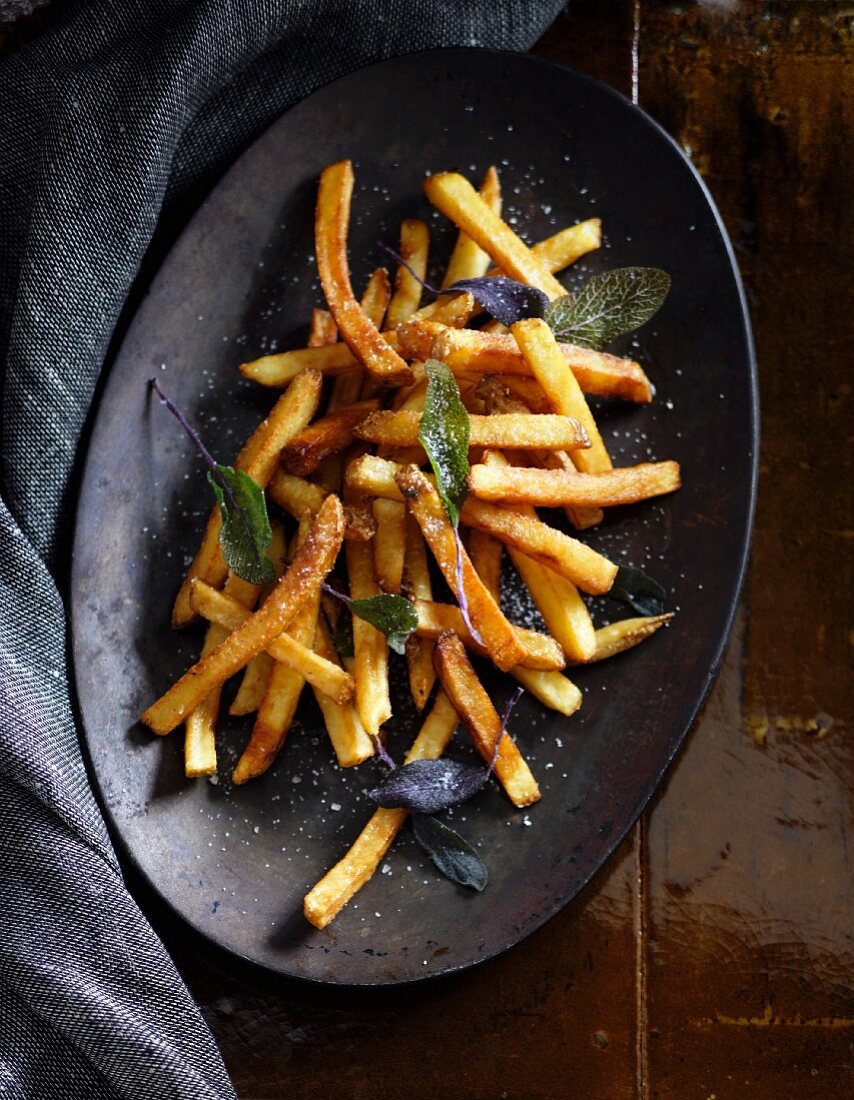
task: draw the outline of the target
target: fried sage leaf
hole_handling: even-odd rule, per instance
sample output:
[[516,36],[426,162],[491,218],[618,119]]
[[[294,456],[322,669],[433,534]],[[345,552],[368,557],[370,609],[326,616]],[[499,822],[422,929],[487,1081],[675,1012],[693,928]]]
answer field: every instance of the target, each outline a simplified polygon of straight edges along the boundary
[[376,788],[367,792],[369,797],[382,806],[388,808],[404,808],[420,814],[431,814],[464,802],[482,789],[488,777],[488,773],[484,768],[451,760],[437,759],[420,759],[393,770]]
[[671,281],[669,275],[660,269],[640,267],[625,267],[593,276],[573,295],[567,295],[553,300],[545,311],[544,317],[559,341],[601,351],[616,337],[635,330],[649,320],[661,307],[669,291]]
[[488,872],[480,857],[468,842],[452,829],[431,816],[415,813],[412,818],[414,834],[421,847],[429,854],[439,871],[455,883],[473,888],[479,891],[483,890],[488,880]]
[[640,570],[630,566],[619,566],[613,585],[607,594],[611,597],[627,604],[640,615],[653,616],[661,614],[664,610],[667,593],[663,586]]

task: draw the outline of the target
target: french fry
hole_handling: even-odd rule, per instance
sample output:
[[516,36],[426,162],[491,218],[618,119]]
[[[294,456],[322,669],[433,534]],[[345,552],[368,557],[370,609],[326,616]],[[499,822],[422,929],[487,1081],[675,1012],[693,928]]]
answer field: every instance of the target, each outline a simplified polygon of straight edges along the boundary
[[[379,808],[374,813],[344,857],[328,871],[304,898],[304,915],[309,922],[319,929],[326,927],[341,910],[373,875],[407,818],[408,810]],[[420,759],[439,759],[453,736],[459,721],[456,711],[444,692],[439,692],[434,703],[405,759],[405,764]]]
[[406,535],[406,512],[404,504],[377,498],[373,503],[373,512],[376,523],[376,536],[373,542],[375,569],[377,580],[382,591],[393,594],[400,594],[404,566]]
[[[274,660],[296,671],[314,687],[340,705],[346,704],[353,698],[355,687],[354,679],[336,662],[328,660],[287,633],[283,633],[268,645],[266,651]],[[227,633],[233,632],[251,617],[251,612],[244,608],[235,600],[197,580],[193,586],[191,600],[196,611],[210,621],[224,628]]]
[[[467,292],[456,292],[451,295],[444,294],[432,302],[412,314],[408,321],[398,326],[398,333],[409,324],[417,325],[423,322],[433,322],[448,327],[464,327],[475,314],[479,308],[471,294]],[[398,343],[398,350],[404,355],[403,347]],[[385,334],[390,335],[388,329]]]
[[[270,414],[258,427],[244,446],[235,462],[235,468],[244,472],[264,489],[272,476],[282,447],[311,420],[317,408],[321,392],[322,378],[316,371],[307,371],[289,387],[276,403]],[[219,542],[221,519],[219,507],[215,506],[208,519],[200,548],[189,569],[173,606],[172,624],[175,629],[191,623],[195,619],[188,601],[192,579],[199,578],[216,587],[220,587],[224,582],[228,571]]]
[[[522,657],[522,649],[513,629],[475,571],[468,556],[456,538],[437,491],[423,473],[414,466],[406,466],[398,472],[395,479],[409,509],[417,520],[423,535],[448,583],[458,600],[464,600],[468,608],[468,614],[485,647],[498,667],[506,671],[519,663]],[[462,578],[462,587],[459,582],[458,575]]]
[[583,696],[580,690],[567,676],[555,671],[539,671],[518,666],[510,671],[514,678],[531,694],[547,707],[566,716],[571,716],[580,708]]
[[326,310],[313,308],[307,344],[308,348],[328,345],[336,343],[338,336],[337,327],[331,314]]
[[473,495],[481,499],[510,505],[525,504],[541,507],[556,507],[564,505],[577,505],[607,507],[634,503],[677,490],[680,486],[680,468],[677,462],[665,461],[615,469],[599,473],[579,473],[562,470],[513,467],[499,469],[477,464],[470,469],[469,486]]
[[[272,658],[266,653],[260,653],[248,663],[244,671],[240,686],[229,708],[229,713],[236,716],[251,713],[257,710],[263,699],[272,665]],[[272,538],[267,553],[275,568],[277,579],[282,573],[286,565],[286,551],[284,530],[280,521],[272,520]],[[232,590],[233,578],[229,578],[224,589],[225,595],[235,595]],[[262,589],[260,596],[261,603],[273,588],[271,584]],[[254,601],[246,606],[254,607]]]
[[514,279],[538,287],[552,300],[565,294],[563,287],[509,226],[496,214],[465,178],[456,173],[445,172],[428,177],[424,182],[424,189],[429,200],[491,257],[495,264]]
[[596,631],[596,648],[590,662],[600,661],[632,648],[649,637],[674,617],[673,612],[654,616],[625,619],[613,623]]
[[[492,377],[483,380],[478,389],[484,400],[488,413],[503,413],[521,411],[526,408],[524,399],[513,394],[505,383],[500,382],[498,378]],[[571,523],[580,531],[596,525],[602,521],[604,514],[600,508],[565,505],[564,510]],[[550,451],[532,452],[530,456],[534,464],[548,468],[562,469],[569,473],[576,471],[571,455],[564,451]],[[538,383],[533,382],[539,392],[543,394]],[[507,381],[510,376],[504,376]]]
[[500,607],[500,580],[503,549],[501,542],[493,538],[489,535],[476,529],[471,529],[468,534],[467,549],[473,565],[484,584]]
[[[410,513],[405,511],[405,543],[403,589],[410,598],[432,601],[432,588],[425,544],[418,523]],[[407,640],[406,653],[410,689],[414,704],[419,711],[423,709],[432,691],[436,676],[433,661],[433,640],[413,632]]]
[[429,247],[429,229],[423,221],[408,219],[401,224],[400,243],[400,254],[420,279],[416,278],[406,266],[400,265],[395,277],[395,289],[387,310],[386,321],[387,327],[394,329],[419,308],[422,294],[422,283],[426,276]]
[[[324,723],[340,767],[350,767],[359,764],[376,753],[374,743],[364,729],[352,701],[345,704],[337,702],[326,693],[313,686],[315,697],[323,715]],[[327,661],[340,666],[340,661],[322,615],[317,618],[314,645],[315,652]]]
[[[458,607],[423,599],[417,599],[413,601],[418,617],[416,632],[420,637],[436,639],[445,631],[451,631],[459,636],[467,648],[479,656],[490,656],[484,646],[473,638]],[[523,653],[517,667],[530,668],[537,671],[558,671],[564,668],[566,662],[560,646],[553,637],[514,624],[513,629]]]
[[[272,669],[264,698],[259,708],[250,738],[237,762],[231,781],[238,786],[266,772],[280,752],[291,726],[305,681],[302,671],[276,660]],[[299,609],[284,638],[289,635],[292,640],[305,649],[313,643],[319,608],[319,589],[312,593]]]
[[[296,519],[312,518],[318,512],[324,500],[329,494],[320,486],[299,477],[277,470],[273,476],[268,487],[269,496],[277,504]],[[353,539],[357,541],[367,541],[375,535],[376,525],[371,514],[365,506],[353,503],[344,506],[345,530],[345,539]]]
[[325,167],[321,174],[315,220],[315,248],[320,279],[326,299],[342,339],[373,378],[384,385],[410,384],[413,379],[411,370],[368,317],[353,295],[347,259],[347,236],[351,199],[354,181],[351,162],[342,161]]
[[299,432],[281,449],[281,464],[288,473],[304,476],[315,472],[324,458],[341,451],[351,444],[354,438],[354,428],[366,417],[380,407],[379,399],[369,399],[334,411],[314,422]]
[[[222,690],[220,686],[211,691],[188,716],[186,722],[184,750],[185,774],[189,779],[215,774],[217,766],[215,735]],[[224,590],[244,608],[253,608],[259,596],[260,587],[233,575],[229,575]],[[225,638],[228,633],[215,624],[211,624],[208,628],[200,657],[207,657]]]
[[[550,633],[562,648],[567,660],[583,662],[589,659],[595,651],[595,631],[590,614],[575,585],[569,580],[511,546],[509,553],[512,561],[535,603]],[[485,451],[483,455],[484,465],[487,469],[505,471],[510,469],[506,457],[499,452]],[[517,506],[516,511],[522,516],[535,521],[539,518],[533,508],[526,506]]]
[[273,664],[273,658],[265,652],[259,654],[249,662],[245,670],[238,690],[229,708],[229,714],[233,716],[243,716],[257,711],[265,695],[270,674]]
[[[489,256],[465,232],[460,232],[449,262],[442,284],[443,289],[460,280],[485,276],[489,263]],[[480,197],[496,217],[501,215],[502,203],[501,188],[498,172],[494,166],[489,167],[479,190]]]
[[[508,414],[488,416],[470,415],[470,447],[497,447],[519,449],[531,449],[554,448],[567,450],[587,447],[587,436],[578,421],[571,417],[554,415]],[[363,440],[391,447],[408,447],[417,445],[422,413],[410,410],[396,412],[386,411],[373,412],[354,427],[354,434]]]
[[499,539],[506,545],[518,550],[565,577],[589,594],[605,594],[610,588],[617,573],[617,566],[585,544],[549,526],[538,519],[469,497],[463,506],[460,520],[467,525],[476,527]]
[[[354,665],[356,685],[356,707],[362,723],[369,736],[378,737],[382,726],[392,714],[388,683],[388,645],[386,636],[366,621],[353,615]],[[367,599],[379,594],[374,565],[373,551],[370,544],[348,541],[345,548],[350,594],[352,599]]]
[[[361,308],[374,326],[379,330],[382,326],[391,297],[391,285],[388,273],[385,268],[381,267],[374,270],[370,278],[360,301]],[[336,407],[341,407],[349,402],[341,402]]]
[[451,632],[444,632],[437,640],[434,659],[441,684],[467,729],[477,750],[486,762],[491,762],[498,744],[494,768],[495,773],[514,805],[524,807],[539,800],[540,794],[537,784],[518,748],[507,732],[502,730],[502,721],[469,662],[464,645],[458,636]]
[[343,540],[344,528],[343,509],[337,497],[331,495],[324,502],[303,545],[261,609],[222,642],[212,653],[189,670],[143,714],[142,721],[158,734],[166,734],[179,725],[207,694],[244,666],[258,653],[266,649],[270,642],[284,631],[313,590],[317,590],[332,567]]
[[[533,245],[531,251],[544,266],[553,274],[563,270],[582,256],[599,248],[601,244],[601,219],[593,218],[565,228],[557,233]],[[499,268],[493,268],[487,274],[496,275],[500,273]]]
[[541,318],[531,318],[512,325],[511,331],[525,359],[555,412],[574,417],[583,425],[591,444],[584,455],[576,455],[573,460],[579,470],[588,473],[598,473],[612,469],[612,463],[597,426],[579,384],[572,371],[568,371],[558,343],[551,329]]
[[[469,329],[443,328],[435,334],[429,354],[447,364],[454,373],[478,373],[488,375],[514,375],[531,376],[531,369],[520,351],[512,334],[488,334]],[[637,362],[608,354],[561,343],[560,353],[578,381],[583,392],[591,395],[621,398],[636,403],[648,403],[653,399],[651,383]]]

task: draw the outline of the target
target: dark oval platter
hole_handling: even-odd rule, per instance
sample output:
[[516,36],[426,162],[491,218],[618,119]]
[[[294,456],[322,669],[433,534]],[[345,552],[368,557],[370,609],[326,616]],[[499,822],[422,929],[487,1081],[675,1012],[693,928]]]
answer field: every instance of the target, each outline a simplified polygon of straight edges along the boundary
[[[757,429],[755,366],[743,293],[728,238],[704,185],[677,146],[657,125],[618,94],[586,76],[525,56],[451,48],[374,65],[323,87],[284,115],[236,162],[191,221],[153,281],[112,368],[95,423],[79,502],[72,577],[73,644],[78,696],[93,773],[113,834],[150,885],[199,933],[239,956],[284,976],[355,985],[402,983],[458,970],[498,954],[535,930],[571,900],[614,850],[659,783],[708,691],[730,629],[746,559],[754,499]],[[312,219],[317,176],[325,163],[353,159],[357,177],[350,250],[355,286],[384,260],[376,240],[395,242],[401,217],[425,216],[433,227],[437,268],[453,237],[421,196],[426,172],[456,168],[477,181],[491,162],[502,170],[507,216],[531,242],[587,216],[603,217],[607,245],[574,267],[568,285],[590,273],[625,265],[652,265],[669,271],[674,287],[660,315],[616,351],[630,351],[644,363],[658,391],[651,407],[601,403],[598,414],[618,465],[653,457],[680,460],[685,488],[658,502],[615,510],[591,540],[619,561],[644,567],[668,587],[675,622],[631,653],[572,673],[585,694],[582,710],[569,720],[524,699],[511,726],[542,787],[541,803],[516,812],[495,787],[455,813],[454,825],[479,847],[491,880],[480,895],[442,879],[405,833],[373,879],[324,932],[301,918],[302,895],[351,843],[371,811],[363,792],[380,774],[372,762],[347,773],[335,766],[316,711],[306,705],[276,764],[264,777],[232,790],[227,779],[249,729],[243,719],[223,722],[217,782],[184,779],[181,732],[159,740],[137,724],[138,714],[196,659],[202,629],[174,635],[168,624],[171,603],[211,502],[203,473],[174,420],[147,396],[146,382],[155,372],[221,461],[229,461],[276,396],[239,379],[237,363],[303,342],[312,305],[322,304],[313,260]],[[409,721],[389,738],[399,758],[413,732]],[[626,611],[598,600],[599,615]]]

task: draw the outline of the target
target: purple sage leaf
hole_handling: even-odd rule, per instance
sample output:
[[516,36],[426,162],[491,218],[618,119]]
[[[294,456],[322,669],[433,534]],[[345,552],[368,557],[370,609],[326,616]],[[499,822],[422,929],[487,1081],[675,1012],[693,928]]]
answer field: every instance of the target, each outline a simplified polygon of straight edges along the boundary
[[459,280],[443,290],[444,294],[469,292],[482,308],[498,321],[509,327],[520,320],[528,318],[542,318],[549,303],[547,295],[536,287],[525,284],[504,276],[486,276]]
[[398,768],[386,777],[377,787],[367,792],[369,797],[384,808],[404,808],[420,814],[431,814],[466,801],[483,788],[489,775],[482,767],[445,759],[433,760],[417,760]]

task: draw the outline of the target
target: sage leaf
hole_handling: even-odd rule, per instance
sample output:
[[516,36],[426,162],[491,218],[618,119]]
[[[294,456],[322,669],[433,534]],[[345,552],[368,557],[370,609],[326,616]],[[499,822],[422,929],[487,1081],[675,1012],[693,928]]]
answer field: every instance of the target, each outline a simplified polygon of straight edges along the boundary
[[412,819],[414,835],[421,846],[429,855],[440,872],[455,883],[482,891],[487,884],[488,874],[486,867],[474,849],[456,832],[433,817],[421,814],[414,814]]
[[490,277],[486,276],[459,280],[443,290],[444,294],[462,292],[469,292],[484,310],[501,323],[509,327],[520,320],[533,317],[542,318],[549,303],[547,295],[537,288],[503,276]]
[[606,595],[627,604],[640,615],[649,616],[659,615],[663,612],[667,595],[666,590],[656,581],[638,569],[630,566],[619,566],[613,585]]
[[450,760],[438,760],[422,759],[406,764],[392,772],[375,788],[367,792],[369,797],[385,808],[404,808],[420,814],[431,814],[466,801],[482,789],[489,774],[481,767]]
[[381,594],[366,599],[348,600],[348,606],[352,614],[366,621],[387,636],[389,647],[402,656],[405,652],[405,642],[418,625],[418,615],[412,603],[402,596],[390,594]]
[[272,534],[263,489],[245,472],[217,463],[216,474],[210,470],[207,476],[218,502],[222,516],[220,543],[225,560],[231,572],[252,584],[266,584],[276,580],[276,571],[266,552],[272,538]]
[[627,267],[592,276],[576,294],[563,296],[551,302],[545,311],[544,318],[560,341],[600,351],[611,341],[621,335],[635,330],[649,320],[661,307],[669,291],[671,281],[669,275],[661,269],[640,267]]
[[425,364],[428,383],[425,405],[421,419],[418,439],[424,448],[436,477],[438,491],[453,526],[458,526],[460,511],[468,491],[470,423],[468,413],[464,406],[453,374],[446,364],[430,358]]

